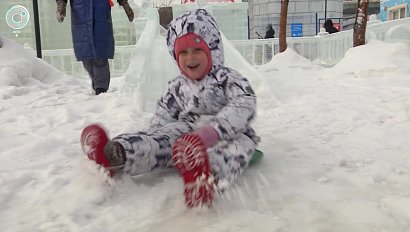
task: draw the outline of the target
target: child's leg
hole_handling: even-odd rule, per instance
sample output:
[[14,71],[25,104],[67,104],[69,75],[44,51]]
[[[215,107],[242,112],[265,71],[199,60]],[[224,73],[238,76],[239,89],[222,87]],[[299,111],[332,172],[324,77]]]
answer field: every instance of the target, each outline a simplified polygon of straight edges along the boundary
[[237,177],[241,175],[245,168],[247,168],[254,152],[256,148],[255,142],[245,135],[241,135],[236,139],[232,141],[222,141],[213,147],[209,148],[208,151],[210,161],[213,174],[217,180],[232,183]]
[[150,133],[143,132],[139,132],[131,134],[122,134],[114,138],[113,140],[119,142],[124,148],[126,155],[126,161],[124,171],[132,175],[136,175],[151,171],[153,170],[172,166],[171,151],[171,147],[175,142],[175,140],[183,134],[187,133],[192,131],[192,127],[188,124],[184,122],[174,122],[176,123],[171,123]]

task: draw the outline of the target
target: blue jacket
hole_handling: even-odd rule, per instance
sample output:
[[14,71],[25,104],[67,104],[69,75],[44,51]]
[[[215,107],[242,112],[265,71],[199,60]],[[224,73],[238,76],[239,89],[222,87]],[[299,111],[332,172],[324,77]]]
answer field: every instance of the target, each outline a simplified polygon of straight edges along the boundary
[[71,18],[72,36],[75,55],[78,61],[94,58],[105,58],[112,59],[114,56],[114,51],[115,47],[114,45],[113,28],[111,14],[111,9],[108,0],[70,0],[71,12]]

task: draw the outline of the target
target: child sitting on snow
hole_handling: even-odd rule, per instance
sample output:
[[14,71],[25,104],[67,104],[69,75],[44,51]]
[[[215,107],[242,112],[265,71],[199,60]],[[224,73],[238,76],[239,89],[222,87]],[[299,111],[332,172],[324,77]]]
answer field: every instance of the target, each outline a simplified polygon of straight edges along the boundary
[[168,27],[167,43],[169,51],[176,61],[180,70],[181,74],[169,82],[167,91],[159,100],[148,130],[144,132],[140,132],[121,134],[109,141],[103,129],[97,125],[91,125],[84,129],[81,138],[82,145],[89,158],[109,170],[111,175],[121,170],[132,175],[136,175],[154,170],[173,166],[178,170],[184,181],[184,188],[185,200],[188,207],[194,207],[202,204],[211,205],[215,186],[222,183],[230,183],[236,179],[248,165],[259,140],[250,124],[256,113],[256,96],[248,80],[237,72],[224,66],[223,46],[221,36],[214,19],[203,9],[198,9],[175,18]]

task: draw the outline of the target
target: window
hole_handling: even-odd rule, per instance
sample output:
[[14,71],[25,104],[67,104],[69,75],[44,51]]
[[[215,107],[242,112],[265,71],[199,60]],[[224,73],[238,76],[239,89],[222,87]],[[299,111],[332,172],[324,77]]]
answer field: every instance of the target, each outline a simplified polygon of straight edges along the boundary
[[407,3],[403,4],[402,4],[389,8],[388,10],[389,20],[394,20],[403,18],[407,17]]
[[406,16],[406,8],[401,8],[400,11],[400,18],[405,18]]

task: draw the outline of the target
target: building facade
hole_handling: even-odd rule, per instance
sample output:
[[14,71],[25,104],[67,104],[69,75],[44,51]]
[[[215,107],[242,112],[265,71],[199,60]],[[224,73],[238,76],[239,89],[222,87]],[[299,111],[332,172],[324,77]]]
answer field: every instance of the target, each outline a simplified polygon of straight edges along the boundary
[[[354,16],[356,15],[358,0],[343,0],[343,13],[345,17]],[[369,15],[376,14],[374,15],[378,15],[380,11],[380,1],[382,0],[369,0],[369,7],[368,11]]]
[[381,0],[380,3],[380,20],[385,21],[389,20],[393,20],[402,18],[409,17],[410,13],[409,7],[410,1],[410,0]]
[[[343,0],[290,0],[288,8],[287,31],[287,36],[291,37],[308,36],[312,36],[316,35],[322,24],[325,18],[331,18],[336,25],[343,16]],[[258,34],[264,37],[266,25],[271,24],[276,32],[274,37],[278,37],[279,31],[280,10],[281,6],[280,0],[249,0],[249,37],[252,39],[258,38]]]

